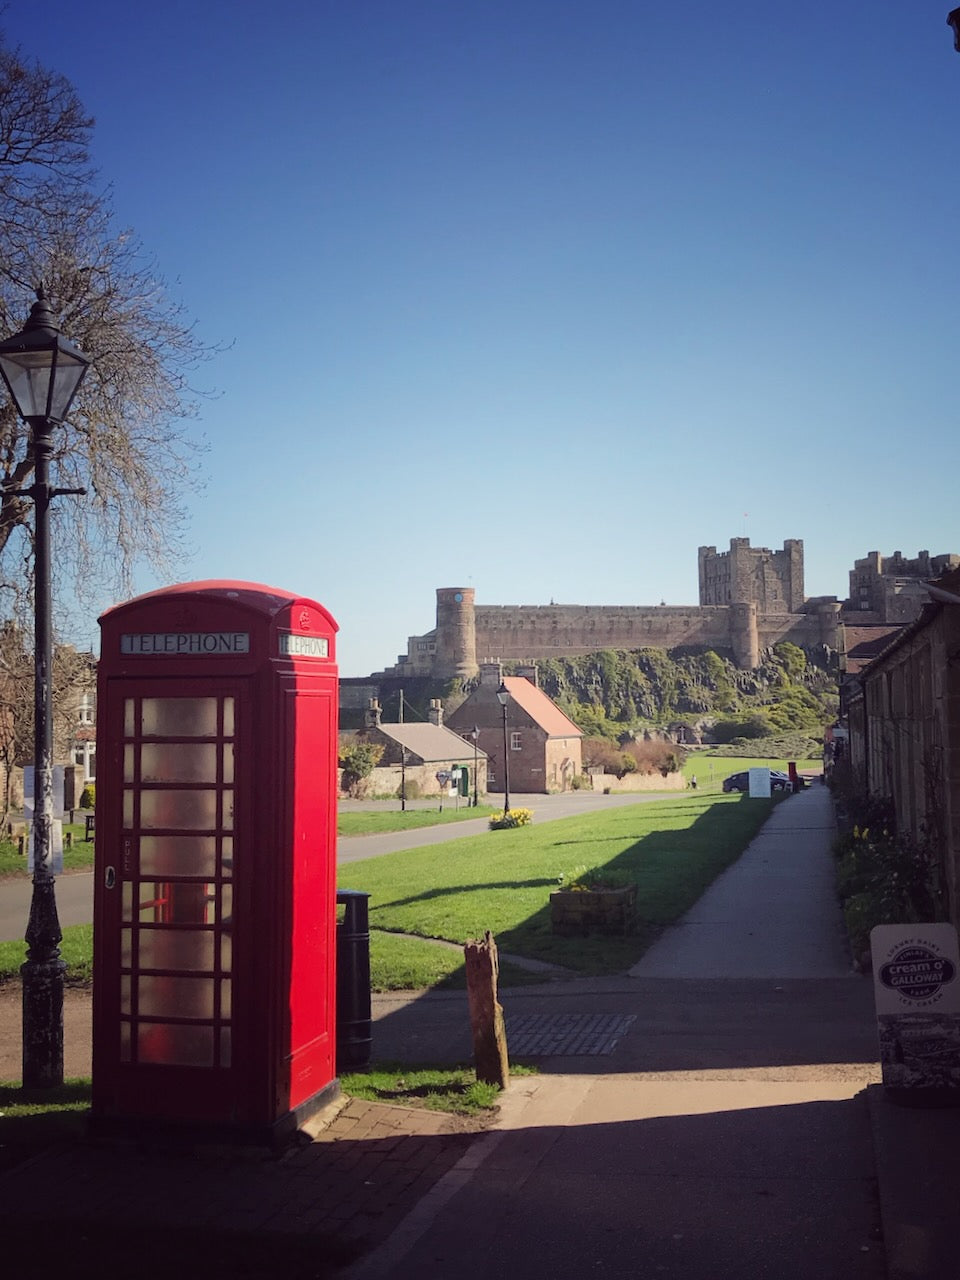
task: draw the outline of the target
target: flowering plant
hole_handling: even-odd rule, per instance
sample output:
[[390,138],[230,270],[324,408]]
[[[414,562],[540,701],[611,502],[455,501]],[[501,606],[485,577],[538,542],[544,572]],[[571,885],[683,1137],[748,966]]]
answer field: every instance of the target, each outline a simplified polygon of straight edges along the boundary
[[533,815],[531,810],[524,808],[514,808],[489,820],[489,830],[495,830],[516,828],[531,823]]

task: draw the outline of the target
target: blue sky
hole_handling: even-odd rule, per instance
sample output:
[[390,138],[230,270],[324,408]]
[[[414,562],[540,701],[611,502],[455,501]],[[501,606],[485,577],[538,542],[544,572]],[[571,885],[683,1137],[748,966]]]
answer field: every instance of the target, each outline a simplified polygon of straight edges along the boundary
[[203,402],[196,430],[207,442],[205,491],[190,503],[193,553],[178,579],[226,577],[266,582],[318,598],[340,622],[341,673],[358,676],[383,667],[433,623],[436,586],[473,585],[479,603],[696,604],[698,546],[747,535],[755,546],[804,539],[807,594],[846,594],[848,569],[866,552],[960,551],[956,490],[960,445],[956,340],[960,285],[954,239],[960,195],[960,64],[941,2],[832,0],[793,10],[761,0],[670,5],[643,0],[278,0],[46,3],[11,6],[0,20],[10,41],[70,78],[95,119],[94,158],[113,191],[118,223],[134,227],[206,342],[226,347],[199,375],[216,396]]

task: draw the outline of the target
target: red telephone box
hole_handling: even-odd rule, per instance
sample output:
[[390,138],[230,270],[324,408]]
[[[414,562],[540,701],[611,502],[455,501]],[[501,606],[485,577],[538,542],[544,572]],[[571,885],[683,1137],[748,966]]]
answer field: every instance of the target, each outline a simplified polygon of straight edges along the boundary
[[286,1131],[335,1096],[336,798],[338,688],[334,620],[323,606],[285,591],[243,582],[195,582],[149,593],[103,614],[99,672],[94,977],[93,1112],[98,1121],[155,1122],[263,1138]]

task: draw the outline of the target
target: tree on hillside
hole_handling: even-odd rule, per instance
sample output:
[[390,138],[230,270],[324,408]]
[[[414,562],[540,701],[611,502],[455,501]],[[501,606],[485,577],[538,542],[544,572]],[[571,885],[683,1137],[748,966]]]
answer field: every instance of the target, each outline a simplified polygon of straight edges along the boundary
[[[171,300],[131,232],[114,228],[109,197],[90,164],[88,150],[93,124],[69,82],[6,44],[0,31],[0,328],[5,335],[21,329],[40,283],[65,332],[92,360],[67,426],[55,431],[52,473],[58,487],[86,487],[87,497],[57,500],[70,513],[57,540],[57,559],[79,589],[94,580],[127,588],[132,563],[142,555],[159,568],[175,553],[182,524],[181,497],[195,479],[196,447],[180,426],[194,409],[189,378],[206,353],[179,306]],[[10,491],[31,485],[33,468],[28,431],[6,399],[0,409],[0,586],[22,603],[31,562],[32,502]]]

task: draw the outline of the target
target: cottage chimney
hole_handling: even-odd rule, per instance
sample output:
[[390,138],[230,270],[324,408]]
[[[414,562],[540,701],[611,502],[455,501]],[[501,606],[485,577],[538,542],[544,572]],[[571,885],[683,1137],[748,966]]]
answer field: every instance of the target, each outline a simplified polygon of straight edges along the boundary
[[491,687],[494,689],[498,689],[502,681],[502,664],[498,661],[494,662],[487,662],[480,665],[480,683],[481,687]]
[[368,708],[365,714],[365,728],[370,729],[379,729],[381,724],[382,709],[378,699],[374,697],[369,700]]
[[538,668],[536,664],[524,666],[518,668],[516,674],[525,678],[536,687],[539,688],[538,677]]
[[442,727],[443,723],[443,707],[441,699],[431,699],[428,714],[429,722],[438,727]]

